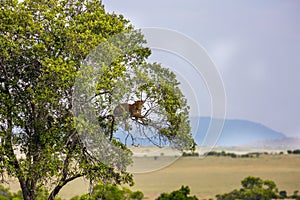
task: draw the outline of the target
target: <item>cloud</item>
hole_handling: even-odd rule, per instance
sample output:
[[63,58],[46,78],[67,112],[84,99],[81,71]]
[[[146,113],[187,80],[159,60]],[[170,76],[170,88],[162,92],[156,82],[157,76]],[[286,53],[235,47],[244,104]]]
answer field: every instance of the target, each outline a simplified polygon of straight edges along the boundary
[[[190,36],[206,48],[209,55],[216,64],[220,71],[225,84],[228,100],[228,117],[249,120],[262,123],[275,130],[295,136],[299,135],[300,103],[300,59],[299,55],[300,49],[300,3],[296,1],[245,1],[204,1],[192,0],[188,1],[172,0],[161,1],[157,0],[149,1],[129,0],[125,2],[116,0],[104,0],[106,7],[119,13],[123,13],[138,27],[144,27],[153,26],[173,29]],[[186,80],[195,82],[197,78],[192,78],[191,72],[186,72],[190,78]],[[195,90],[206,90],[195,83]],[[173,65],[171,58],[169,67]],[[207,104],[204,100],[203,108]]]
[[235,41],[229,40],[223,39],[225,40],[215,41],[207,49],[209,53],[209,55],[216,64],[221,73],[225,71],[232,66],[232,63],[238,55],[239,46],[238,45]]

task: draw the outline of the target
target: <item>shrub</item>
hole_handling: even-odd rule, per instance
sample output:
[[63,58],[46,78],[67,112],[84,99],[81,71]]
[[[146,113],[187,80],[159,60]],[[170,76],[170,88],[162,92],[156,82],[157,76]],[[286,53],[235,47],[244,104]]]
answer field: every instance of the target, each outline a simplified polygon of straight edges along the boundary
[[210,152],[205,153],[205,155],[210,156],[215,156],[219,154],[219,153],[214,151],[210,151]]
[[[0,200],[23,200],[23,195],[21,191],[19,191],[16,193],[11,193],[8,188],[3,187],[5,186],[0,185]],[[39,187],[37,190],[37,199],[35,200],[42,200],[47,199],[47,198],[49,194],[47,190],[43,187]],[[58,197],[54,199],[56,200],[60,200],[62,199]]]
[[267,180],[263,180],[258,177],[253,177],[249,176],[242,180],[241,185],[242,183],[242,188],[238,190],[236,189],[229,193],[216,195],[217,199],[218,200],[228,200],[237,199],[256,200],[258,199],[263,200],[269,200],[280,197],[281,196],[277,195],[278,190],[275,183],[273,181]]
[[279,194],[282,198],[287,198],[287,192],[285,191],[280,191]]
[[182,156],[185,157],[199,157],[199,153],[197,152],[190,152],[192,153],[183,152]]
[[155,200],[197,200],[199,199],[195,196],[189,196],[190,192],[190,188],[187,186],[183,186],[178,190],[174,191],[169,194],[165,193],[163,193]]
[[296,149],[298,150],[294,150],[293,153],[294,154],[300,154],[300,149]]
[[300,154],[300,149],[295,149],[297,150],[287,150],[287,153],[290,154]]
[[292,195],[289,197],[297,200],[300,200],[300,195],[298,193],[300,192],[297,190],[295,191],[294,191],[293,195]]
[[100,199],[115,200],[141,200],[144,198],[144,194],[140,191],[132,191],[127,188],[124,187],[122,188],[117,187],[119,186],[107,184],[109,185],[97,184],[99,185],[94,186],[91,195],[85,194],[79,197],[80,196],[76,196],[70,199],[73,200],[96,200]]

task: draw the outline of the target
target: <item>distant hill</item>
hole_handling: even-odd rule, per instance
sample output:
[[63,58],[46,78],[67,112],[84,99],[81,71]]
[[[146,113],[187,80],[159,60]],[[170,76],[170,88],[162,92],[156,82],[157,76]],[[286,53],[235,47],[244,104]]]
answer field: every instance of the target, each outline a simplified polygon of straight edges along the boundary
[[261,141],[247,144],[244,146],[255,147],[278,147],[295,148],[300,148],[300,138],[296,138],[289,137],[280,139],[267,140]]
[[[238,120],[224,119],[224,126],[216,145],[217,146],[243,146],[247,144],[252,144],[263,141],[282,140],[288,138],[284,134],[273,130],[261,124],[249,121],[243,120]],[[191,123],[196,143],[199,145],[203,144],[204,139],[207,133],[210,123],[214,120],[221,120],[219,119],[212,119],[208,117],[191,117]],[[198,128],[197,126],[198,123]]]
[[[282,133],[273,130],[261,124],[248,121],[244,120],[240,120],[224,119],[224,126],[221,132],[218,140],[216,146],[241,146],[258,145],[263,146],[265,142],[270,144],[270,141],[283,141],[288,138]],[[190,119],[192,128],[192,132],[195,140],[198,146],[203,145],[211,122],[215,121],[216,122],[221,122],[221,119],[212,119],[208,117],[192,117]],[[144,138],[143,140],[137,140],[136,145],[147,146],[154,146],[148,139]],[[117,131],[115,135],[118,140],[125,143],[126,134],[121,131]],[[130,137],[128,136],[127,145],[131,145],[132,142]],[[210,127],[212,131],[214,131],[213,127]],[[212,133],[217,135],[216,131]],[[150,138],[154,141],[156,139]]]

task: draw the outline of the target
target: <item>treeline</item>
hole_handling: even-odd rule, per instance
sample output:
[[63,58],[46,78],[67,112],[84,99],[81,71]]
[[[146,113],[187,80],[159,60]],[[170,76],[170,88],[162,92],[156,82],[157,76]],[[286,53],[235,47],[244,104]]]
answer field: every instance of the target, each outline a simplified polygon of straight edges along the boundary
[[[278,153],[259,152],[254,152],[243,154],[239,154],[231,153],[223,151],[219,152],[215,151],[212,151],[204,153],[204,156],[216,156],[221,157],[221,156],[225,157],[238,158],[257,158],[261,155],[270,155],[268,154],[274,155],[278,154],[283,155],[281,154],[286,154],[282,151]],[[198,152],[183,152],[182,156],[185,157],[198,157],[200,156]],[[296,154],[300,154],[300,149],[295,149],[297,150],[287,150],[287,154]]]
[[[261,152],[256,152],[244,154],[240,154],[230,153],[223,151],[219,152],[215,151],[211,151],[203,154],[205,155],[203,156],[219,156],[237,158],[256,158],[263,154],[265,155],[269,154],[267,152],[259,153]],[[198,157],[200,156],[198,152],[183,152],[182,156],[185,157]],[[284,153],[279,153],[282,154]]]
[[300,154],[300,149],[295,149],[297,150],[288,150],[287,153],[290,154]]
[[209,152],[208,152],[203,155],[208,156],[222,156],[226,157],[239,158],[256,158],[260,156],[262,154],[267,154],[265,153],[254,152],[252,153],[242,154],[228,153],[224,151],[220,152],[213,151]]

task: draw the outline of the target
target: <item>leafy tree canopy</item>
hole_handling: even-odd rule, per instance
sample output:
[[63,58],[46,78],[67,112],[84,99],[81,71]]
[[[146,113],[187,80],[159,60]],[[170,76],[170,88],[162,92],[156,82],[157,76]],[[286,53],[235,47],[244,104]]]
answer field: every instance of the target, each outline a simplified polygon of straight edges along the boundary
[[249,176],[242,180],[241,185],[242,183],[242,188],[238,190],[233,190],[232,192],[216,196],[218,200],[226,200],[237,199],[254,200],[258,199],[265,200],[269,200],[274,199],[279,197],[278,192],[276,185],[273,181],[267,180],[262,180],[261,178],[257,177],[253,177]]
[[[39,189],[45,187],[51,190],[48,199],[53,199],[66,184],[80,177],[88,178],[93,182],[101,181],[114,184],[133,183],[132,177],[124,168],[131,160],[121,156],[122,166],[111,164],[115,161],[103,162],[103,157],[108,151],[104,147],[110,146],[131,155],[126,146],[115,139],[114,135],[118,129],[124,128],[127,135],[134,139],[133,131],[140,133],[157,145],[171,144],[179,149],[194,149],[195,144],[191,136],[188,118],[188,107],[173,73],[156,63],[147,63],[146,59],[152,53],[145,46],[145,41],[141,33],[133,28],[122,15],[107,14],[100,0],[25,0],[21,3],[16,0],[1,0],[0,5],[0,155],[0,173],[5,177],[14,177],[19,180],[24,199],[37,199]],[[121,102],[129,103],[142,98],[146,102],[142,113],[144,120],[135,119],[124,120],[113,115],[114,106]],[[93,116],[98,116],[91,126],[85,126]],[[102,144],[103,138],[107,141],[104,146],[96,146]],[[97,80],[89,79],[96,76]],[[93,85],[83,83],[96,83]],[[96,56],[100,52],[102,56]]]
[[85,194],[79,197],[74,197],[70,200],[95,200],[99,199],[118,200],[142,200],[144,197],[143,193],[139,191],[132,191],[127,188],[124,187],[120,189],[118,186],[114,185],[107,185],[99,184],[95,186],[94,185],[93,192],[89,195],[90,194]]
[[178,190],[176,190],[170,193],[171,194],[163,193],[155,200],[197,200],[199,199],[195,196],[191,196],[189,195],[190,193],[190,188],[187,186],[183,186]]

